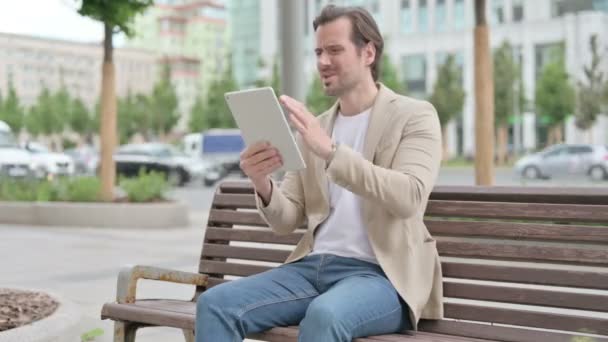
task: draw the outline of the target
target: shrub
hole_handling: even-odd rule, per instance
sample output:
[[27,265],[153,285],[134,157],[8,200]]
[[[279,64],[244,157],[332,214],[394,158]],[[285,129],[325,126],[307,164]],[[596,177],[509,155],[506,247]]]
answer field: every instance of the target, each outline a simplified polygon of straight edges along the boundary
[[58,193],[57,200],[61,201],[78,202],[94,202],[99,200],[99,193],[101,184],[99,179],[95,177],[79,177],[77,178],[63,179],[58,181],[55,186],[55,188]]
[[130,202],[150,202],[164,199],[164,193],[168,190],[169,186],[167,181],[163,173],[153,172],[146,173],[144,170],[140,170],[138,178],[122,178],[119,183],[121,187],[125,192]]

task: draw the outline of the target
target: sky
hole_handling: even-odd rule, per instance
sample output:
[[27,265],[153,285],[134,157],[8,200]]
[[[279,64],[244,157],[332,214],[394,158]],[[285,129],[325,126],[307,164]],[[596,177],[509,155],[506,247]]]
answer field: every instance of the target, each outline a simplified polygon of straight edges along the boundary
[[[75,0],[0,0],[0,32],[29,35],[46,38],[51,38],[81,42],[101,42],[103,38],[103,27],[100,23],[88,18],[80,16],[77,12],[79,1]],[[121,46],[120,37],[115,45]]]

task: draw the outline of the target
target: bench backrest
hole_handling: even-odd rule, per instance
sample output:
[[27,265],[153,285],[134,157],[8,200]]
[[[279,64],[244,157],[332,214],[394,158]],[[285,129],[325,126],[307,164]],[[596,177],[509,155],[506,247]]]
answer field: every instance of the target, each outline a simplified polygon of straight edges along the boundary
[[[445,320],[421,322],[423,330],[486,338],[508,335],[511,341],[538,341],[541,332],[503,327],[503,325],[593,334],[608,337],[608,189],[554,189],[550,188],[437,186],[431,195],[425,218],[425,224],[436,239],[444,273]],[[303,234],[304,227],[285,237],[273,234],[255,209],[253,189],[248,182],[224,182],[217,189],[210,212],[201,257],[199,272],[209,274],[211,286],[239,277],[262,272],[283,262]],[[573,336],[543,332],[553,340],[567,340]],[[453,322],[463,320],[475,323]]]

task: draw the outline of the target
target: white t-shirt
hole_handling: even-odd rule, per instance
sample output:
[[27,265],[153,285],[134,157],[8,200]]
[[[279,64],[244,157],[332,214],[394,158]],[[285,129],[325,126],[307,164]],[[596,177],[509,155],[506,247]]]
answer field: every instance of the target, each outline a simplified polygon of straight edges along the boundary
[[[369,262],[378,263],[369,241],[366,227],[362,219],[361,197],[329,181],[330,206],[331,210],[328,218],[316,231],[312,254],[320,254],[325,253],[360,259]],[[336,143],[347,145],[355,151],[362,153],[370,116],[371,108],[354,116],[344,116],[339,112],[333,128],[332,137]]]

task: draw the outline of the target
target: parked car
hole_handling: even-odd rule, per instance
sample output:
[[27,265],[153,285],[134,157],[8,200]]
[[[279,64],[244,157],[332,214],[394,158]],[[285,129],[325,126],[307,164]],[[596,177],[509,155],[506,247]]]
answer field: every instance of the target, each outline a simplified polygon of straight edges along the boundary
[[141,144],[131,144],[120,147],[113,157],[116,163],[117,173],[128,177],[138,175],[141,169],[164,173],[171,184],[182,185],[195,180],[202,180],[205,173],[209,166],[202,159],[190,157],[181,152],[171,145],[160,143],[145,143]]
[[99,151],[91,146],[86,145],[78,147],[64,150],[64,153],[71,157],[73,159],[75,167],[75,173],[82,175],[94,175],[98,167],[99,163]]
[[0,120],[0,176],[9,177],[27,177],[33,175],[32,160],[30,153],[19,147],[15,139],[9,126],[4,122]]
[[56,153],[51,151],[45,146],[36,142],[27,142],[24,147],[31,154],[32,162],[32,167],[34,171],[34,175],[38,178],[43,178],[52,179],[56,177],[67,176],[72,176],[75,172],[74,160],[68,155],[64,153]]
[[525,178],[532,179],[544,179],[580,175],[589,177],[595,181],[603,180],[608,178],[608,146],[601,145],[579,144],[559,144],[548,147],[543,151],[525,156],[515,163],[515,172]]

